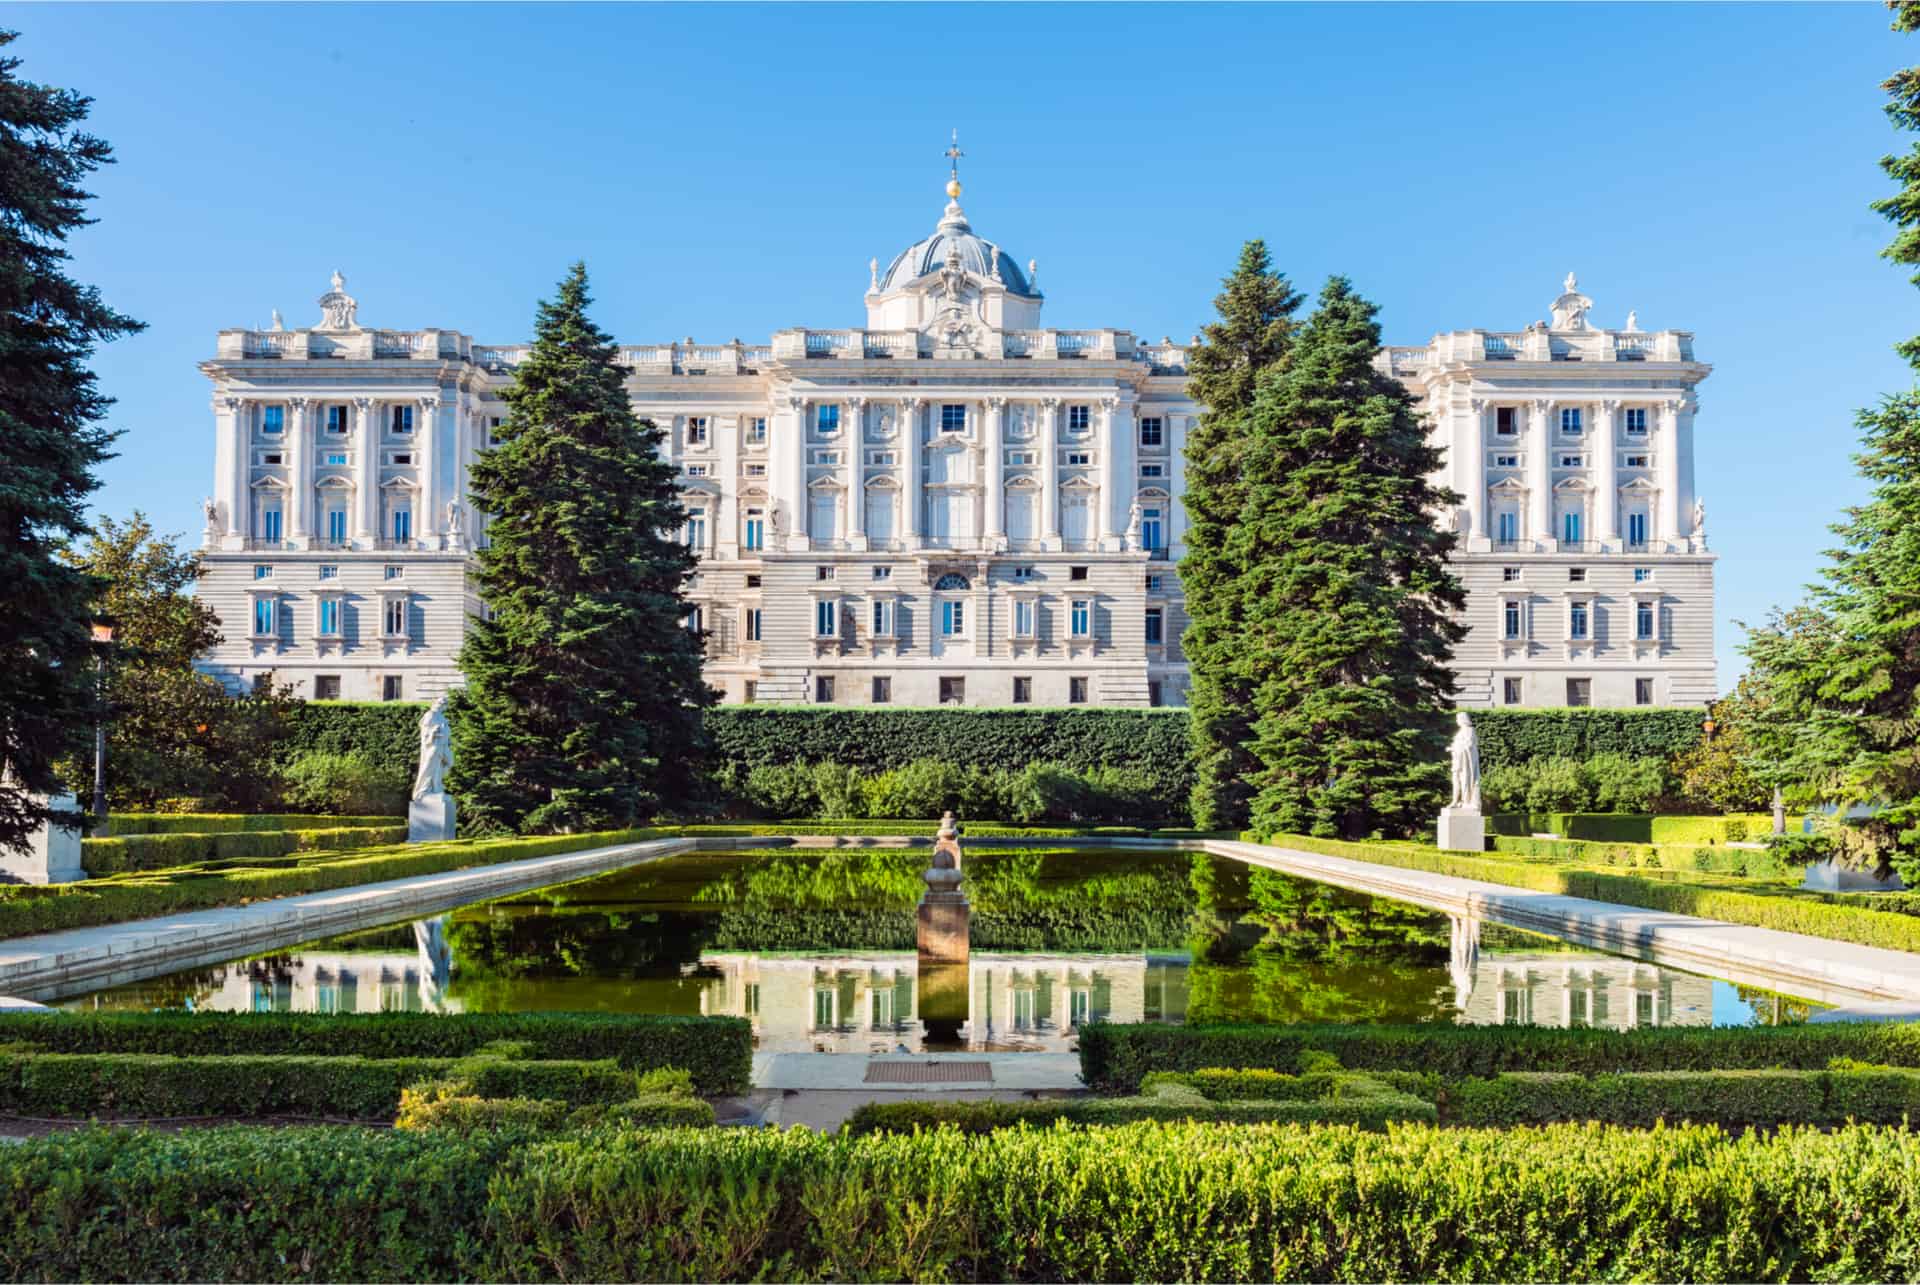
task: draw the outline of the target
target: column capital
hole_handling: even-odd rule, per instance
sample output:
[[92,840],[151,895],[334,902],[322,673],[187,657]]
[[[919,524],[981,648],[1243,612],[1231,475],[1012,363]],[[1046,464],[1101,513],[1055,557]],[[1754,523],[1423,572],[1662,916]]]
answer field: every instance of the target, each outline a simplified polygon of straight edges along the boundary
[[789,396],[786,398],[787,408],[792,411],[803,412],[811,399],[798,396]]
[[286,399],[287,406],[297,412],[303,411],[309,404],[311,399],[304,396],[293,396]]
[[1489,398],[1471,398],[1469,403],[1473,414],[1478,415],[1483,415],[1490,405]]
[[1063,399],[1057,396],[1048,396],[1039,399],[1039,405],[1049,413],[1056,412],[1061,404]]
[[1597,409],[1603,414],[1609,417],[1617,413],[1623,403],[1618,399],[1601,399],[1596,404]]
[[237,413],[246,409],[252,403],[250,398],[236,396],[228,396],[221,399],[220,408],[230,413]]
[[901,399],[902,404],[910,411],[918,411],[922,406],[926,404],[926,398],[918,396],[914,396]]
[[989,396],[986,400],[987,406],[992,410],[997,412],[1003,410],[1009,402],[1005,396]]
[[850,396],[846,398],[846,404],[853,408],[857,411],[865,407],[868,399],[863,396]]
[[1537,413],[1541,415],[1546,415],[1556,408],[1559,400],[1552,398],[1534,398],[1529,403],[1530,407]]
[[370,413],[375,403],[373,398],[364,396],[352,398],[351,403],[354,409],[363,416]]
[[430,413],[438,409],[441,404],[441,399],[437,396],[421,396],[416,399],[423,410]]

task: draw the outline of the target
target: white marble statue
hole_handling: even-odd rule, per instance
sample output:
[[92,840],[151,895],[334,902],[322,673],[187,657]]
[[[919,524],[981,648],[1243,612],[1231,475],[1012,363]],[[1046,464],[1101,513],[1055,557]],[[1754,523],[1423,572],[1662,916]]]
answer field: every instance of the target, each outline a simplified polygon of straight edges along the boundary
[[219,502],[210,496],[203,499],[203,511],[205,518],[205,526],[208,531],[216,531],[219,525],[220,513]]
[[420,758],[412,796],[416,800],[445,793],[445,777],[451,766],[450,727],[446,716],[447,698],[443,693],[423,714],[419,723]]
[[1692,510],[1692,533],[1696,535],[1704,534],[1705,522],[1705,511],[1703,499],[1696,498]]
[[1131,550],[1138,550],[1140,545],[1143,515],[1140,502],[1137,498],[1131,503],[1125,537],[1126,547]]
[[1452,788],[1451,806],[1479,810],[1481,802],[1480,769],[1477,736],[1468,713],[1460,712],[1456,715],[1457,732],[1450,745]]

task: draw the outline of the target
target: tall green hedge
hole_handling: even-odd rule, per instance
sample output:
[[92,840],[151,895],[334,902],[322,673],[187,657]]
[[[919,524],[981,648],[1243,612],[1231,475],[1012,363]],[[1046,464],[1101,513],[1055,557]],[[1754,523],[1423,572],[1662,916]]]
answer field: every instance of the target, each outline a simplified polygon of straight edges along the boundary
[[418,724],[425,705],[414,703],[307,702],[291,709],[287,735],[279,754],[283,764],[307,753],[362,754],[388,773],[396,772],[411,780],[418,763]]
[[408,828],[406,824],[357,827],[333,826],[309,829],[147,833],[83,839],[81,864],[91,878],[142,870],[156,870],[210,860],[237,860],[288,855],[297,852],[339,851],[406,843]]
[[1483,767],[1519,764],[1545,757],[1585,759],[1604,753],[1662,759],[1692,747],[1700,741],[1706,710],[1698,708],[1588,708],[1578,709],[1475,710],[1470,712],[1479,738]]
[[1920,1134],[1871,1126],[1731,1135],[1709,1126],[1640,1131],[1583,1125],[1505,1131],[1404,1125],[1382,1134],[1343,1127],[1145,1123],[1116,1127],[832,1136],[805,1130],[662,1129],[584,1134],[531,1145],[518,1133],[239,1128],[178,1133],[91,1129],[0,1148],[0,1189],[8,1196],[0,1278],[42,1280],[818,1280],[1161,1281],[1920,1280]]
[[115,837],[167,834],[204,834],[373,827],[405,823],[406,816],[360,816],[313,814],[113,813],[109,817],[108,833]]

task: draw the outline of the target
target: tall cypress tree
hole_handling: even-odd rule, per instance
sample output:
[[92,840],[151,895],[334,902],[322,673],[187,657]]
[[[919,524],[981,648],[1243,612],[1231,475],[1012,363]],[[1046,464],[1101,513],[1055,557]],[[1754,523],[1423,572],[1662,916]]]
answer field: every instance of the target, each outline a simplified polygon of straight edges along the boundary
[[1215,303],[1218,319],[1202,328],[1201,341],[1188,352],[1188,392],[1204,409],[1186,444],[1184,511],[1188,520],[1186,551],[1179,568],[1189,620],[1182,642],[1190,673],[1190,724],[1196,780],[1191,804],[1196,825],[1210,829],[1240,829],[1246,824],[1251,787],[1245,782],[1255,765],[1249,749],[1249,687],[1234,669],[1242,648],[1243,611],[1238,588],[1242,569],[1229,559],[1226,545],[1246,498],[1240,457],[1257,377],[1285,357],[1301,297],[1284,276],[1274,271],[1263,240],[1248,241]]
[[[1849,863],[1869,868],[1890,865],[1909,882],[1920,882],[1920,390],[1919,384],[1857,413],[1863,448],[1854,461],[1873,488],[1867,503],[1849,509],[1833,530],[1841,538],[1807,607],[1772,618],[1767,627],[1752,632],[1744,649],[1771,700],[1768,717],[1754,732],[1755,755],[1776,779],[1784,775],[1827,802],[1872,804],[1875,816],[1834,831],[1839,852]],[[1884,256],[1898,263],[1920,266],[1920,142],[1901,155],[1884,157],[1880,165],[1901,191],[1872,205],[1899,229]],[[1886,81],[1888,116],[1900,130],[1920,132],[1920,68],[1907,68]],[[1920,3],[1894,4],[1896,31],[1920,31]],[[1897,350],[1920,372],[1920,336],[1897,344]]]
[[[35,796],[59,789],[54,763],[88,736],[95,715],[95,667],[89,640],[94,577],[56,556],[61,545],[87,531],[82,503],[99,484],[92,470],[108,457],[113,434],[99,423],[113,400],[101,394],[86,364],[96,345],[143,328],[105,305],[96,290],[66,275],[68,233],[87,225],[85,177],[113,159],[109,144],[80,130],[92,101],[73,92],[18,79],[19,58],[0,56],[0,587],[0,826],[0,848],[19,848],[48,815]],[[12,43],[17,33],[0,30],[0,48]]]
[[534,344],[504,398],[511,412],[470,473],[474,502],[490,516],[487,545],[478,552],[478,587],[491,615],[474,623],[460,654],[468,684],[455,722],[453,788],[476,826],[523,831],[572,831],[630,825],[655,814],[665,800],[688,798],[703,755],[702,710],[715,699],[701,676],[702,640],[683,625],[690,606],[682,593],[696,556],[673,537],[686,519],[673,469],[660,450],[664,434],[633,413],[612,340],[589,319],[585,264],[577,264],[537,316]]
[[1251,684],[1255,830],[1360,837],[1411,833],[1431,822],[1446,780],[1445,749],[1451,712],[1450,652],[1465,632],[1450,613],[1464,607],[1464,591],[1444,562],[1455,538],[1437,527],[1433,516],[1460,499],[1427,480],[1442,464],[1404,387],[1372,365],[1381,345],[1375,307],[1336,276],[1324,288],[1285,365],[1261,377],[1240,462],[1247,496],[1227,541],[1226,558],[1242,566],[1246,680]]

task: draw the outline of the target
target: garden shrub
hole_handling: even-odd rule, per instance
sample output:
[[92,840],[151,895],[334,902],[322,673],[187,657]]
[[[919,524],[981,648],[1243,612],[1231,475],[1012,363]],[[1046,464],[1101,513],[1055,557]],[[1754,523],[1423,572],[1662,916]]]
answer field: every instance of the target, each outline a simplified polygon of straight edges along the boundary
[[707,1127],[715,1123],[715,1111],[709,1103],[685,1094],[654,1092],[638,1094],[622,1100],[579,1107],[570,1114],[567,1124],[571,1128],[601,1127],[606,1128]]
[[1570,812],[1587,810],[1591,805],[1593,791],[1578,762],[1564,758],[1551,758],[1536,761],[1528,767],[1527,808],[1535,812]]
[[1083,1126],[1111,1126],[1147,1120],[1250,1124],[1263,1123],[1334,1124],[1379,1129],[1390,1123],[1412,1121],[1432,1122],[1438,1118],[1434,1104],[1361,1076],[1343,1076],[1303,1086],[1300,1096],[1273,1095],[1255,1100],[1212,1099],[1183,1084],[1164,1082],[1146,1088],[1138,1097],[1050,1099],[1031,1101],[940,1101],[870,1102],[858,1108],[842,1128],[853,1135],[881,1132],[906,1132],[952,1126],[970,1135],[1023,1125],[1044,1127],[1060,1123]]
[[1602,753],[1665,761],[1700,743],[1706,711],[1700,708],[1614,709],[1566,708],[1517,710],[1488,709],[1470,711],[1479,740],[1483,764],[1491,766],[1526,763],[1543,758],[1561,758],[1584,761]]
[[1834,1057],[1850,1057],[1879,1065],[1920,1067],[1920,1023],[1841,1023],[1787,1027],[1653,1028],[1624,1031],[1532,1027],[1412,1025],[1185,1026],[1097,1023],[1082,1029],[1079,1047],[1082,1080],[1095,1089],[1133,1092],[1151,1072],[1198,1072],[1227,1068],[1293,1072],[1303,1052],[1314,1049],[1334,1055],[1344,1067],[1376,1076],[1389,1072],[1430,1073],[1449,1080],[1512,1071],[1604,1072],[1768,1068],[1820,1070]]
[[0,1275],[10,1279],[273,1280],[1293,1280],[1910,1280],[1920,1276],[1919,1134],[1870,1126],[1732,1134],[1707,1126],[1633,1131],[1581,1124],[1506,1131],[1401,1125],[1387,1135],[1346,1128],[1151,1122],[1120,1127],[825,1135],[806,1130],[610,1131],[533,1143],[507,1132],[236,1128],[175,1133],[89,1129],[0,1148],[0,1188],[8,1193],[8,1234],[0,1239]]
[[562,1100],[520,1098],[488,1099],[467,1091],[468,1085],[458,1080],[431,1080],[403,1089],[393,1127],[399,1130],[442,1130],[465,1135],[476,1131],[534,1133],[554,1132],[566,1127],[574,1108]]
[[411,769],[396,770],[361,752],[336,753],[310,750],[294,757],[281,768],[280,794],[292,806],[329,814],[363,814],[405,812],[412,775]]
[[406,816],[403,808],[396,814],[344,816],[272,813],[245,814],[223,813],[156,814],[152,813],[111,813],[108,829],[114,837],[151,834],[188,833],[198,834],[378,827],[405,824]]
[[210,860],[227,860],[279,856],[298,851],[339,851],[404,843],[408,832],[405,823],[378,827],[347,827],[270,831],[219,831],[203,833],[158,833],[82,839],[82,864],[90,877],[169,867]]
[[1837,1125],[1846,1121],[1898,1124],[1920,1111],[1920,1071],[1886,1067],[1867,1067],[1856,1070],[1775,1070],[1765,1069],[1662,1071],[1625,1074],[1505,1073],[1491,1078],[1451,1081],[1445,1087],[1443,1116],[1450,1123],[1472,1126],[1508,1126],[1584,1120],[1631,1126],[1688,1121],[1736,1127],[1799,1124]]
[[[0,1043],[18,1037],[47,1050],[65,1053],[140,1053],[202,1058],[244,1055],[296,1055],[309,1057],[446,1060],[498,1054],[499,1041],[514,1041],[522,1058],[530,1054],[548,1061],[589,1062],[611,1059],[628,1071],[647,1072],[662,1068],[681,1068],[702,1094],[743,1092],[749,1084],[752,1053],[751,1024],[740,1018],[577,1013],[376,1014],[123,1012],[67,1013],[0,1013]],[[643,1091],[662,1091],[660,1082],[650,1082]],[[628,1092],[643,1090],[629,1078]]]

